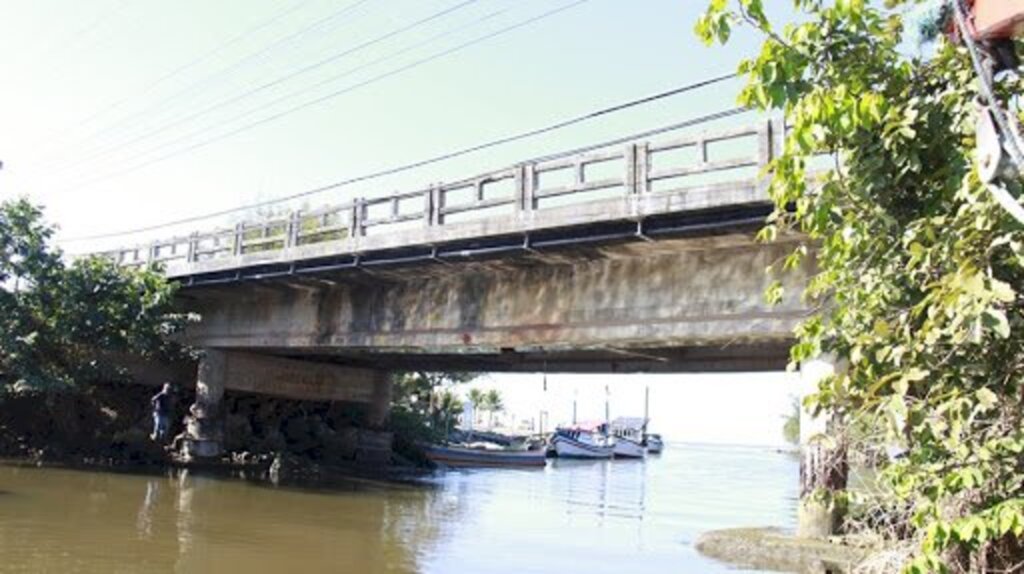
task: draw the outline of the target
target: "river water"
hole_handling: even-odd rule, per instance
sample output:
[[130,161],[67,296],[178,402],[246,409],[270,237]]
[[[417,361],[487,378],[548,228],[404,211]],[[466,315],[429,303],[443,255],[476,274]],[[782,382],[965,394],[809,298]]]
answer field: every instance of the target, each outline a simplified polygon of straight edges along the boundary
[[794,524],[798,466],[795,459],[769,449],[669,444],[664,454],[641,461],[586,462],[551,460],[545,470],[489,470],[448,472],[413,486],[355,482],[327,490],[292,488],[182,472],[146,475],[0,465],[0,572],[174,572],[305,573],[310,572],[479,574],[496,573],[697,573],[738,572],[700,556],[692,545],[702,531],[737,526]]

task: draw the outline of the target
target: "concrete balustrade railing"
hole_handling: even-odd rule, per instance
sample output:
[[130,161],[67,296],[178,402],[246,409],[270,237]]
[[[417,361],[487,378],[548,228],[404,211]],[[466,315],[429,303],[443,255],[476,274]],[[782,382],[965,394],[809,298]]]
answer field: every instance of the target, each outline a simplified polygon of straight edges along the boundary
[[[783,134],[782,121],[771,119],[743,126],[660,140],[631,142],[616,149],[599,150],[554,159],[525,163],[450,183],[440,183],[416,190],[371,198],[357,198],[348,203],[309,210],[299,210],[280,217],[240,223],[234,227],[167,239],[101,253],[121,264],[131,266],[173,262],[190,263],[263,251],[273,251],[327,241],[364,236],[397,224],[420,224],[427,227],[444,226],[454,218],[493,217],[495,210],[508,209],[508,214],[543,210],[547,202],[582,203],[593,199],[595,193],[614,193],[615,189],[626,195],[678,192],[689,187],[707,187],[707,182],[696,181],[702,176],[735,173],[736,182],[756,179],[778,151]],[[692,152],[693,160],[671,162],[670,153]],[[559,176],[563,180],[553,185],[548,181]]]

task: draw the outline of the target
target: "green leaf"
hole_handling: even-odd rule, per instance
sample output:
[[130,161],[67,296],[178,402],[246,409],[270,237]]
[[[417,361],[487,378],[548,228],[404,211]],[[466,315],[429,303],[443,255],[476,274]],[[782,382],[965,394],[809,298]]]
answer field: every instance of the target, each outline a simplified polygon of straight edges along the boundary
[[983,388],[976,391],[975,395],[981,407],[986,410],[990,409],[998,402],[998,398],[996,394],[987,388]]
[[1003,339],[1009,338],[1010,334],[1010,327],[1005,312],[1000,309],[992,308],[988,308],[983,312],[982,317],[984,325],[991,330],[998,336]]

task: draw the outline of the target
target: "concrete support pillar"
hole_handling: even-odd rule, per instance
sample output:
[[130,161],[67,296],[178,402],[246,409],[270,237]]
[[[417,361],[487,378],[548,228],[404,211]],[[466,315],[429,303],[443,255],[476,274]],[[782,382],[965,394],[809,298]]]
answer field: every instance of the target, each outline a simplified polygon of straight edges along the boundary
[[[800,471],[800,500],[798,510],[798,536],[808,538],[825,538],[836,533],[843,517],[845,506],[835,495],[846,489],[848,472],[845,446],[834,435],[828,415],[824,414],[815,415],[802,407],[800,419],[801,462]],[[800,377],[801,385],[801,399],[817,391],[819,383],[837,372],[836,362],[832,357],[824,356],[801,365]]]
[[359,431],[357,441],[357,459],[361,462],[376,464],[386,464],[390,462],[392,450],[393,434],[388,428],[390,421],[390,415],[392,395],[392,378],[390,373],[383,371],[377,371],[373,378],[373,390],[371,402],[368,404],[366,422],[367,428]]
[[389,372],[382,371],[378,371],[374,374],[373,383],[373,391],[372,398],[367,411],[367,426],[372,429],[386,429],[390,422],[390,415],[392,395],[392,378]]
[[207,459],[219,457],[223,451],[223,419],[221,411],[221,400],[224,393],[227,371],[227,355],[223,351],[207,349],[199,363],[196,384],[196,396],[194,404],[190,408],[190,413],[186,418],[186,427],[182,451],[182,456],[187,460]]

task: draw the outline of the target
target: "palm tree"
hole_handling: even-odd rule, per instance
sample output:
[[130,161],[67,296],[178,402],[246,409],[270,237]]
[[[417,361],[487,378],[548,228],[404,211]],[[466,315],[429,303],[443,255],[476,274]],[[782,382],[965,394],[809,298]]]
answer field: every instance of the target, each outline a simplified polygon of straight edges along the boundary
[[474,424],[478,424],[481,418],[481,414],[487,407],[486,394],[483,390],[477,388],[469,389],[468,396],[468,400],[474,405]]
[[485,393],[484,398],[486,405],[486,409],[489,413],[489,428],[493,428],[494,424],[494,413],[503,411],[504,409],[503,399],[500,392],[494,388]]
[[438,414],[444,425],[445,434],[450,430],[452,419],[462,413],[463,407],[461,402],[456,394],[446,389],[437,394],[435,401],[435,405]]

